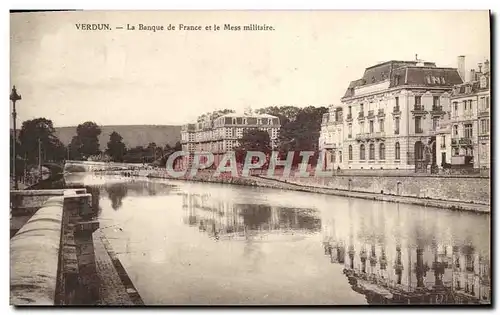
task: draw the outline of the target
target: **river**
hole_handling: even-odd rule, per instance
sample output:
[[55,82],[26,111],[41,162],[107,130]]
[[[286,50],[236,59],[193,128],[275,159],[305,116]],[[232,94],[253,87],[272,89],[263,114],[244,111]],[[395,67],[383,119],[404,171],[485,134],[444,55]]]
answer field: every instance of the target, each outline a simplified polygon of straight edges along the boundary
[[[410,288],[417,286],[430,288],[438,281],[481,299],[489,298],[489,288],[484,286],[484,277],[489,279],[490,235],[490,216],[410,205],[274,189],[154,179],[136,179],[86,174],[73,174],[66,178],[67,182],[99,188],[99,218],[101,229],[111,244],[146,305],[246,304],[273,305],[314,304],[368,304],[365,295],[355,292],[343,272],[346,267],[374,275],[391,283]],[[442,270],[438,270],[436,262],[446,262]]]

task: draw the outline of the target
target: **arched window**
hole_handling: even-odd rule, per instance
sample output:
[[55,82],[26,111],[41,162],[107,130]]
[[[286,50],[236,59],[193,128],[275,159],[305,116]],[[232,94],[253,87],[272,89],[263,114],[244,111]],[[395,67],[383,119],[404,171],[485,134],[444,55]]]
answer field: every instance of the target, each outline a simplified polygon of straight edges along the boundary
[[351,161],[353,158],[353,150],[352,145],[349,145],[348,150],[348,159]]
[[381,143],[379,149],[379,159],[381,160],[385,160],[385,147],[384,143]]
[[366,145],[362,144],[360,146],[360,160],[365,160],[365,146]]
[[339,151],[339,163],[342,163],[342,151]]
[[395,147],[395,160],[400,160],[400,146],[399,142],[396,142]]
[[371,160],[375,160],[375,146],[372,142],[369,147],[369,159]]

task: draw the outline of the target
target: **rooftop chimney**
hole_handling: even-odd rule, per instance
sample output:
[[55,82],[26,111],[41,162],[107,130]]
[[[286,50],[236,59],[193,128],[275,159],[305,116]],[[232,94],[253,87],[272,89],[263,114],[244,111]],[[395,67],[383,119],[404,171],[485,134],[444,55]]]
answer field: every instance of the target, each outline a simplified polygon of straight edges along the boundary
[[489,67],[490,64],[488,60],[486,58],[486,61],[484,63],[484,71],[485,75],[487,72],[488,74],[490,70]]
[[476,79],[476,74],[475,69],[471,69],[470,72],[470,81],[475,81]]
[[482,63],[478,63],[479,73],[481,73],[482,65]]
[[465,56],[461,55],[462,56],[458,56],[457,65],[458,71],[460,76],[464,82],[466,81],[465,78]]

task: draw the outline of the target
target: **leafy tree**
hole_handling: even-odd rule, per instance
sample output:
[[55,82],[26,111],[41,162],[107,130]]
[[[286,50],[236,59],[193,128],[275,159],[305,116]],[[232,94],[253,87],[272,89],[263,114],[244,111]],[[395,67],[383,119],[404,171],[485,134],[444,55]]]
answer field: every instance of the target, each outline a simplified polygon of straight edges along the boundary
[[[329,110],[325,107],[317,107],[309,106],[304,108],[300,108],[292,106],[272,106],[256,110],[257,113],[263,114],[267,114],[279,117],[281,126],[278,138],[278,147],[281,154],[282,158],[286,157],[287,152],[292,151],[297,152],[292,163],[296,166],[301,160],[299,151],[316,151],[318,141],[320,134],[322,115]],[[310,162],[314,165],[317,155]]]
[[78,125],[77,130],[77,135],[72,139],[71,144],[71,151],[75,153],[78,158],[87,158],[91,156],[100,154],[98,137],[101,133],[101,129],[97,124],[93,122],[87,121],[82,124]]
[[246,129],[244,132],[242,138],[238,141],[240,142],[239,146],[235,148],[237,162],[243,162],[248,151],[255,151],[262,152],[268,154],[272,151],[270,137],[268,132],[260,130],[256,128]]
[[174,147],[174,151],[182,151],[182,146],[180,141],[177,141]]
[[110,156],[112,160],[118,162],[122,162],[124,156],[126,152],[126,147],[124,143],[122,142],[123,138],[121,135],[114,131],[110,134],[110,139],[108,143],[107,144],[107,148],[106,153]]
[[66,154],[65,146],[62,143],[55,135],[55,130],[52,121],[45,118],[36,118],[36,119],[24,121],[21,129],[19,133],[19,149],[17,155],[22,158],[26,158],[29,164],[35,164],[38,162],[39,154],[39,145],[43,162],[44,161],[60,161],[64,159]]

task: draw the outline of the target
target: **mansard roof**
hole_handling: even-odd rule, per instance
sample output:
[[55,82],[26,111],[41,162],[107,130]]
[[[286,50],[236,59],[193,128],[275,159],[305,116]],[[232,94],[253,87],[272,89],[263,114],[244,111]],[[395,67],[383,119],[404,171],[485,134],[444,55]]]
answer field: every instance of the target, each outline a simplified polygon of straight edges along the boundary
[[347,89],[343,98],[355,96],[355,89],[364,86],[383,82],[389,80],[391,88],[399,86],[438,86],[451,87],[454,85],[462,83],[460,76],[457,69],[437,67],[435,63],[431,62],[425,62],[419,65],[416,61],[399,61],[393,60],[366,68],[363,77],[357,80],[351,81]]

